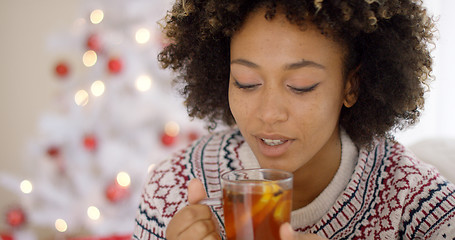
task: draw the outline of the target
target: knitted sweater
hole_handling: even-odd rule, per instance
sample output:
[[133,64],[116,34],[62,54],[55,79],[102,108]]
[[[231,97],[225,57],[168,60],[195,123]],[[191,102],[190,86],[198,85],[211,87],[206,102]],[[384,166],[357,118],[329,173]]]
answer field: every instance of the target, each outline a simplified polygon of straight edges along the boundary
[[[418,160],[400,144],[390,140],[377,141],[371,151],[364,149],[357,150],[347,134],[341,131],[342,155],[340,167],[329,185],[312,203],[300,209],[293,211],[291,224],[295,230],[302,232],[311,232],[330,239],[455,239],[455,186],[442,177],[433,167]],[[165,232],[166,227],[176,212],[187,205],[187,184],[191,178],[199,178],[204,184],[208,197],[221,197],[220,174],[236,169],[259,167],[257,161],[238,130],[234,129],[204,137],[172,158],[157,165],[151,173],[150,177],[144,188],[138,211],[133,239],[166,239]],[[221,233],[224,237],[223,211],[221,207],[211,207],[221,227]]]

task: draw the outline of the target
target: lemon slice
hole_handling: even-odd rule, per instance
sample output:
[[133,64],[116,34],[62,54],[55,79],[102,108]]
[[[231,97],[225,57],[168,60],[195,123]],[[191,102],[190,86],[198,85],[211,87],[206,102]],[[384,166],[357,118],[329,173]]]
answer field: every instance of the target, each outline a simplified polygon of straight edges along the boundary
[[280,202],[279,202],[273,214],[274,219],[278,222],[285,222],[289,221],[288,217],[291,210],[291,200],[284,200]]
[[279,195],[281,195],[282,191],[281,187],[277,184],[273,183],[267,183],[263,185],[262,184],[260,191],[261,196],[259,200],[255,203],[254,204],[252,213],[255,214],[262,210],[266,206],[272,201],[275,202],[279,199]]
[[252,211],[252,215],[254,219],[254,222],[258,223],[263,221],[267,215],[268,215],[272,212],[276,205],[280,200],[283,194],[283,192],[282,188],[278,185],[274,183],[266,183],[262,188],[263,192],[261,197],[258,202],[254,203],[254,205]]

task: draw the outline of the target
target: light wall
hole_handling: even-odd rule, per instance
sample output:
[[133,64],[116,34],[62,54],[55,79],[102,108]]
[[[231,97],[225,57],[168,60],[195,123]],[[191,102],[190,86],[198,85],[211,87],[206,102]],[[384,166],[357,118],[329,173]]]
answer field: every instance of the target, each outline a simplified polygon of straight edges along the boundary
[[[51,33],[69,27],[77,15],[80,2],[76,0],[0,0],[0,115],[0,171],[6,171],[14,173],[20,176],[25,174],[23,163],[26,141],[36,132],[38,118],[48,108],[51,103],[53,95],[57,89],[57,84],[53,74],[54,56],[50,55],[46,46],[47,39]],[[0,186],[0,220],[4,218],[5,211],[13,202],[17,198]],[[0,224],[0,231],[4,230],[4,220]]]

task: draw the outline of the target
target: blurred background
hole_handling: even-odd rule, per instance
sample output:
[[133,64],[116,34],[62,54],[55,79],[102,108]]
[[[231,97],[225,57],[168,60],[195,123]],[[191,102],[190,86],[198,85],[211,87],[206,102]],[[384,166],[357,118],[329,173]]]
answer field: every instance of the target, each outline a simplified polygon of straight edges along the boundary
[[[204,133],[202,122],[188,120],[180,98],[170,87],[171,74],[158,68],[155,55],[166,43],[161,37],[156,21],[162,18],[172,2],[167,0],[39,0],[0,0],[0,104],[1,108],[0,145],[0,239],[82,239],[89,236],[112,236],[126,239],[134,223],[134,216],[141,187],[149,167]],[[455,36],[453,29],[455,2],[450,0],[427,0],[425,4],[438,20],[439,35],[434,52],[434,73],[436,81],[432,83],[425,110],[419,124],[403,132],[397,133],[397,139],[427,159],[444,159],[433,163],[447,172],[455,167],[449,157],[454,157],[455,121],[455,83],[452,70]],[[441,158],[439,152],[445,152]]]

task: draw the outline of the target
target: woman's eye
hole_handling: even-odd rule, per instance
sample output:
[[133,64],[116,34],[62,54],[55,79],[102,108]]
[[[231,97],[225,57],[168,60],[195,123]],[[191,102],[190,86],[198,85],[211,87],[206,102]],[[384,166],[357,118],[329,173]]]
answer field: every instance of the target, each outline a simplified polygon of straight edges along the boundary
[[319,84],[320,83],[315,83],[317,84],[314,84],[310,86],[301,88],[290,86],[288,85],[289,88],[293,91],[299,94],[310,92],[314,90]]
[[234,80],[234,82],[235,86],[239,88],[240,89],[245,89],[249,90],[253,89],[261,84],[242,84],[240,83],[236,80]]

